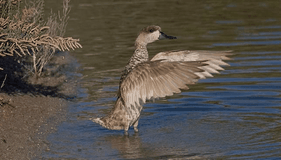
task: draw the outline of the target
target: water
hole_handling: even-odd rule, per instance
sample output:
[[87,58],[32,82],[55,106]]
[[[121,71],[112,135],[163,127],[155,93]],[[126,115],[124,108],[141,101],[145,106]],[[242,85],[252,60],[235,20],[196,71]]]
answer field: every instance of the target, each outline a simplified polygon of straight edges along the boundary
[[[42,158],[91,159],[171,159],[175,158],[190,159],[275,159],[281,158],[281,71],[281,20],[280,13],[281,7],[279,1],[218,1],[214,0],[202,1],[193,0],[187,1],[170,1],[166,0],[134,1],[125,0],[119,1],[110,0],[104,1],[80,0],[82,1],[71,1],[72,9],[66,35],[80,39],[84,49],[75,50],[72,55],[76,57],[81,65],[81,73],[84,78],[80,81],[81,87],[79,96],[69,107],[68,120],[59,125],[57,132],[48,136],[49,149],[42,153]],[[120,74],[134,50],[134,41],[140,29],[151,24],[160,25],[166,34],[180,37],[176,40],[159,41],[149,45],[148,49],[151,57],[160,51],[177,50],[232,50],[236,54],[228,67],[220,74],[204,80],[200,80],[197,85],[191,86],[189,90],[173,96],[157,100],[153,103],[149,102],[144,107],[140,121],[138,134],[134,134],[133,130],[129,130],[130,137],[123,137],[123,131],[110,131],[88,120],[91,116],[100,117],[108,113],[115,102]],[[58,8],[57,1],[51,0],[46,3],[46,8]]]

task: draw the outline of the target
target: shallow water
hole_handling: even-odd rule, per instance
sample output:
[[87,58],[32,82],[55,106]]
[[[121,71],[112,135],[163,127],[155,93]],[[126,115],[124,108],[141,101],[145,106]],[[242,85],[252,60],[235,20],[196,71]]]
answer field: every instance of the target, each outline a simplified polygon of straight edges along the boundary
[[[71,1],[72,9],[66,35],[81,39],[82,48],[72,53],[81,65],[81,75],[79,95],[69,107],[68,120],[59,125],[57,132],[48,136],[49,149],[42,154],[42,158],[89,159],[164,159],[169,158],[196,159],[278,159],[281,155],[281,71],[281,20],[280,13],[281,7],[279,1],[256,1],[250,2],[238,1],[218,1],[214,0],[202,1],[193,0],[187,1],[170,1],[166,0],[156,1],[131,1],[127,0],[119,1],[98,1],[83,0],[79,1]],[[158,41],[148,46],[151,57],[160,51],[175,50],[231,50],[235,53],[229,67],[223,67],[227,69],[212,78],[201,80],[189,90],[173,96],[147,103],[144,107],[140,121],[139,128],[140,132],[136,135],[131,128],[129,137],[123,137],[123,131],[110,131],[88,120],[91,117],[100,117],[108,113],[115,102],[120,73],[133,53],[135,39],[140,29],[151,24],[160,25],[165,33],[169,35],[178,36],[177,40]],[[58,8],[57,1],[51,0],[46,3],[46,8]]]

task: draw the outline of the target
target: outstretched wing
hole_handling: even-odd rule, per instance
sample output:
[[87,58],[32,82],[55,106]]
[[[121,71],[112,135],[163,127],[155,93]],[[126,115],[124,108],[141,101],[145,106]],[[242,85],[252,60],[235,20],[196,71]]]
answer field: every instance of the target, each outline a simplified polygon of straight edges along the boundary
[[163,97],[172,95],[175,93],[181,93],[180,89],[188,89],[187,85],[191,84],[195,84],[199,79],[203,79],[207,77],[213,77],[211,73],[219,73],[220,70],[225,70],[219,66],[222,65],[229,65],[222,60],[231,60],[226,56],[233,55],[228,51],[223,52],[219,51],[173,51],[169,52],[160,52],[149,61],[138,65],[130,72],[121,84],[119,90],[119,97],[121,97],[125,105],[125,108],[131,110],[139,109],[140,105],[140,102],[145,103],[148,99]]
[[202,50],[196,51],[191,51],[185,50],[183,51],[175,51],[161,52],[155,55],[151,60],[152,61],[160,60],[171,61],[207,61],[203,63],[208,64],[208,65],[201,67],[199,67],[205,71],[201,73],[196,73],[201,79],[205,79],[207,77],[214,77],[209,73],[220,73],[217,71],[224,70],[221,66],[225,66],[223,65],[230,66],[222,60],[230,60],[232,59],[226,56],[228,56],[232,55],[231,51],[206,51]]
[[142,63],[136,66],[127,76],[121,84],[119,90],[119,95],[122,99],[125,105],[126,109],[131,110],[139,109],[141,100],[144,104],[148,100],[152,98],[156,98],[168,96],[173,95],[173,93],[181,93],[180,89],[189,89],[186,85],[191,84],[195,84],[200,77],[195,74],[205,71],[199,68],[205,66],[204,61],[182,62],[167,62],[160,60],[156,60],[158,61],[153,61]]

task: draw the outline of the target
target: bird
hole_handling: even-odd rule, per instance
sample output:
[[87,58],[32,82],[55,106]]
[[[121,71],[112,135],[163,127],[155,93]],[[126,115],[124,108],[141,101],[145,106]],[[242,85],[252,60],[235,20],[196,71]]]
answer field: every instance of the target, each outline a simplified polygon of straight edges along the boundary
[[177,37],[169,36],[162,32],[160,26],[152,25],[143,28],[139,34],[135,41],[135,50],[133,54],[122,73],[120,78],[116,101],[110,113],[102,118],[89,118],[94,122],[110,130],[124,130],[124,134],[128,136],[128,131],[131,126],[133,126],[135,132],[138,132],[138,126],[141,113],[143,106],[147,100],[160,98],[173,95],[189,88],[187,85],[195,84],[199,79],[203,79],[214,76],[211,74],[224,70],[221,66],[228,66],[230,65],[223,60],[231,60],[231,58],[227,57],[233,55],[232,51],[208,51],[202,50],[194,51],[190,50],[168,51],[159,53],[149,60],[149,56],[147,48],[147,45],[158,40],[169,39],[177,39]]

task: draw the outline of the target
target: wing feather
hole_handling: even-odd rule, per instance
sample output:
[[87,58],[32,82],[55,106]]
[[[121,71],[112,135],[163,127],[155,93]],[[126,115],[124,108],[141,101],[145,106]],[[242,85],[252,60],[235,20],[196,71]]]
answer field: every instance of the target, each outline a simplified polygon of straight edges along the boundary
[[125,107],[129,110],[134,109],[140,107],[140,102],[145,103],[147,99],[169,96],[175,93],[179,93],[182,91],[179,89],[188,89],[187,84],[194,84],[200,77],[194,73],[205,71],[199,68],[205,65],[204,61],[192,62],[172,62],[154,61],[152,62],[148,62],[142,63],[135,67],[127,76],[123,81],[120,86],[120,93],[122,98],[125,103]]
[[132,115],[134,110],[141,110],[141,103],[145,103],[146,100],[168,96],[170,96],[175,93],[179,93],[182,91],[179,89],[189,89],[187,85],[191,84],[195,84],[199,79],[204,79],[207,77],[213,77],[211,73],[219,73],[219,71],[224,70],[221,66],[229,65],[222,60],[231,60],[226,56],[233,55],[229,52],[203,51],[173,51],[169,52],[162,52],[153,57],[151,61],[138,64],[124,79],[120,85],[119,94],[124,102],[126,111],[133,117],[138,115]]
[[169,61],[179,61],[177,62],[184,61],[206,61],[207,66],[200,67],[200,69],[202,69],[206,72],[200,72],[194,74],[200,77],[200,79],[204,79],[207,77],[214,77],[209,73],[214,73],[218,74],[219,72],[218,71],[224,70],[221,66],[230,66],[222,60],[230,60],[232,59],[226,56],[229,56],[234,54],[230,53],[232,51],[203,51],[205,50],[197,51],[191,51],[186,50],[182,51],[175,51],[161,52],[155,55],[151,60],[152,61],[162,60]]

